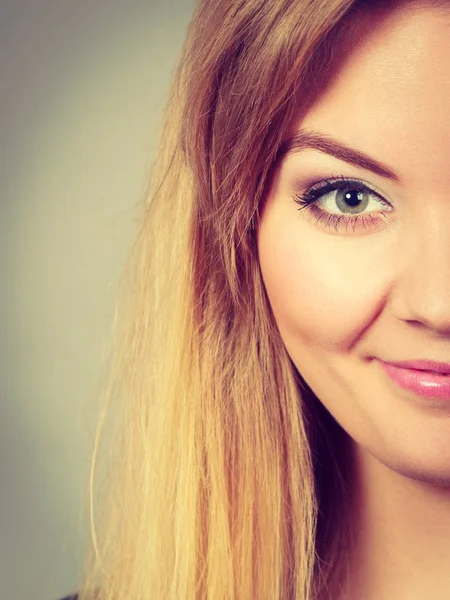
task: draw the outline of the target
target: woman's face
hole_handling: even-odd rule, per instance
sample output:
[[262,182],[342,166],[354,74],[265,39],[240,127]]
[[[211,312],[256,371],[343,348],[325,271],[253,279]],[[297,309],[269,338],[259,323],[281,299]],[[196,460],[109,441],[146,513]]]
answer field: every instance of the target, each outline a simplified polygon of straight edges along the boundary
[[[387,375],[380,361],[433,360],[450,364],[450,9],[404,4],[384,15],[371,15],[336,76],[297,124],[298,144],[282,159],[262,209],[258,240],[260,267],[274,315],[289,355],[311,389],[358,445],[391,469],[416,479],[450,483],[450,393],[431,382],[422,383],[422,393],[405,389]],[[350,160],[353,154],[324,143],[319,151],[311,132],[330,138],[384,166]],[[301,210],[298,201],[313,184],[316,191],[327,180],[334,178],[343,189],[330,186],[309,199],[316,201]],[[437,399],[438,388],[447,399]]]

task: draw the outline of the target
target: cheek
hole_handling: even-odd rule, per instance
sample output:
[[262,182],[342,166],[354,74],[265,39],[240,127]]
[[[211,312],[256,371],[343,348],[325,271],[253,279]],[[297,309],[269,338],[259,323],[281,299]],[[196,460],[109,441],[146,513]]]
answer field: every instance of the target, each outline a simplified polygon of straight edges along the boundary
[[342,351],[354,344],[381,309],[390,288],[389,268],[380,268],[387,257],[386,240],[374,240],[374,236],[360,237],[347,237],[329,234],[293,211],[294,215],[283,214],[284,210],[275,208],[267,211],[262,221],[258,236],[259,259],[263,278],[271,306],[281,334],[288,350],[302,342],[308,346],[318,346],[324,350]]

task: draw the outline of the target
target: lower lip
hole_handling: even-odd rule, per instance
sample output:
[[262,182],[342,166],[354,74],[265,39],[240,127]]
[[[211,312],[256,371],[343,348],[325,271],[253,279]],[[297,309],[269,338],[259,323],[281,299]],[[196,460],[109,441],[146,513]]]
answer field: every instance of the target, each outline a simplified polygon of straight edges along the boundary
[[431,398],[450,401],[450,375],[446,375],[425,371],[396,367],[391,364],[380,361],[381,364],[386,374],[403,389],[407,390],[419,395]]

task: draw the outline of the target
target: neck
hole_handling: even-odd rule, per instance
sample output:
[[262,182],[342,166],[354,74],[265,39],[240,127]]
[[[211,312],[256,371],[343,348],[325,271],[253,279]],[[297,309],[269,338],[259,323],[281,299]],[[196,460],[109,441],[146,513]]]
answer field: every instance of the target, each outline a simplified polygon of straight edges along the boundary
[[448,566],[450,559],[450,487],[421,481],[397,473],[387,467],[363,449],[352,443],[354,464],[352,487],[352,525],[353,541],[350,550],[347,577],[342,591],[337,597],[341,600],[384,600],[392,597],[398,600],[412,600],[426,598],[441,600],[450,598],[450,579],[448,575]]

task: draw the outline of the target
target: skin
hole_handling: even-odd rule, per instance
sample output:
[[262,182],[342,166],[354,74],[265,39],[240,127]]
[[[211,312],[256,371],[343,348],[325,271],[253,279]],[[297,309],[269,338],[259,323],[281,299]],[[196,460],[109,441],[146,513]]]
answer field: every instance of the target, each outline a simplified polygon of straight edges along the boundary
[[[311,148],[285,155],[276,171],[262,209],[258,238],[260,267],[274,316],[289,354],[308,385],[349,436],[356,470],[353,481],[355,544],[350,553],[349,584],[332,598],[380,600],[449,599],[450,595],[450,401],[434,401],[402,390],[387,377],[377,360],[429,359],[450,363],[450,43],[450,10],[430,4],[402,3],[392,10],[360,16],[361,28],[350,53],[323,92],[295,124],[294,131],[301,127],[324,133],[388,165],[399,177],[397,182]],[[318,180],[342,175],[367,182],[384,197],[392,209],[381,216],[382,207],[374,199],[365,211],[380,221],[364,228],[327,227],[307,209],[299,211],[293,197]],[[343,215],[331,199],[325,207]]]

